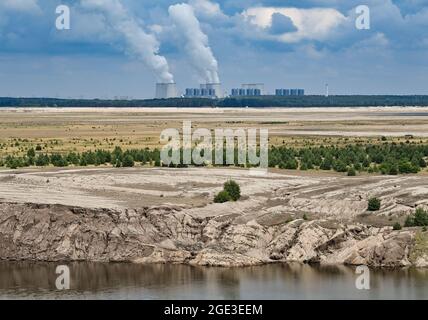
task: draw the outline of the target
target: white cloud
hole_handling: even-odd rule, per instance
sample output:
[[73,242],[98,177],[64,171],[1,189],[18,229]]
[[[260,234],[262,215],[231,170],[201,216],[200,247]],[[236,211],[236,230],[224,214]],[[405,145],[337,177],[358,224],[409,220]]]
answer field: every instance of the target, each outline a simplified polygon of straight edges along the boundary
[[[325,40],[337,27],[346,22],[346,17],[338,11],[334,9],[324,8],[313,8],[309,9],[289,8],[265,7],[255,7],[245,10],[242,14],[243,19],[252,25],[257,27],[262,30],[266,30],[265,38],[288,43],[294,43],[305,39],[314,40]],[[278,35],[272,35],[267,32],[272,25],[272,17],[276,12],[290,18],[298,30],[294,32],[290,32]]]
[[217,3],[212,2],[208,0],[190,0],[189,3],[194,9],[197,14],[202,17],[207,18],[215,18],[226,19],[227,17],[222,11],[219,4]]
[[38,5],[37,0],[2,0],[0,3],[0,8],[2,8],[10,10],[20,11],[33,12],[37,13],[41,11],[40,7]]

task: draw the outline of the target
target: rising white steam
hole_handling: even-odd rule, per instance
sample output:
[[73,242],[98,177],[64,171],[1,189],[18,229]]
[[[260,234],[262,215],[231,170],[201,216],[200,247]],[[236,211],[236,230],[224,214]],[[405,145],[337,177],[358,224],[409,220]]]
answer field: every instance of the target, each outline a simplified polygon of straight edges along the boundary
[[219,83],[220,81],[218,73],[218,63],[210,47],[207,35],[203,33],[199,22],[195,15],[194,10],[189,4],[177,4],[169,7],[169,15],[176,26],[179,32],[185,38],[185,48],[193,64],[207,83]]
[[168,62],[164,56],[159,55],[159,43],[154,35],[146,33],[133,17],[129,15],[127,11],[119,0],[81,0],[82,6],[87,9],[96,10],[104,15],[107,23],[116,31],[123,35],[127,45],[127,53],[136,57],[142,61],[150,68],[154,71],[158,81],[166,83],[174,83],[174,77],[170,72]]

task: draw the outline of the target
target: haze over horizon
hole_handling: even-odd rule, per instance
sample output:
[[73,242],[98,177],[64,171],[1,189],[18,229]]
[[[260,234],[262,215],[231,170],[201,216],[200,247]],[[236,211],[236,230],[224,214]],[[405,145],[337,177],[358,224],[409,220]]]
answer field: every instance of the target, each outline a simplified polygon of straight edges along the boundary
[[[187,87],[195,87],[203,82],[219,78],[227,91],[244,83],[264,82],[268,92],[273,93],[276,88],[305,88],[307,94],[323,94],[327,82],[330,87],[330,94],[428,94],[428,5],[426,0],[376,0],[339,2],[335,0],[245,0],[147,0],[143,1],[133,0],[48,0],[2,0],[0,4],[0,97],[45,97],[110,99],[116,97],[153,98],[156,81],[175,81],[182,92]],[[355,8],[362,4],[367,5],[371,12],[371,29],[359,31],[355,26]],[[55,9],[60,3],[71,7],[71,30],[57,30]]]

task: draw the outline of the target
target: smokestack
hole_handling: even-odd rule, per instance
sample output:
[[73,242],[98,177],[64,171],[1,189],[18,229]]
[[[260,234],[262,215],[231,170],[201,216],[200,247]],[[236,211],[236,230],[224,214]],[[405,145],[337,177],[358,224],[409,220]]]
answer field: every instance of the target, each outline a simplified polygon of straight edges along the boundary
[[212,90],[215,92],[214,96],[216,96],[218,98],[224,98],[224,94],[222,90],[222,86],[221,83],[209,83],[205,84],[201,84],[201,89],[205,89]]
[[218,63],[209,45],[208,37],[202,30],[199,21],[196,16],[192,6],[183,3],[170,6],[169,9],[169,14],[180,34],[182,34],[185,40],[185,49],[189,55],[192,63],[199,73],[202,79],[203,79],[208,83],[212,83],[216,84],[220,83],[218,72]]
[[120,0],[81,0],[82,7],[100,12],[104,16],[107,23],[118,33],[122,35],[126,43],[126,52],[140,60],[153,71],[159,82],[172,83],[174,82],[173,76],[170,72],[168,63],[165,57],[159,54],[160,45],[156,37],[152,34],[146,33],[137,20],[133,18],[122,4]]
[[174,83],[157,83],[156,86],[156,99],[164,99],[175,98],[178,96],[177,91],[176,84]]

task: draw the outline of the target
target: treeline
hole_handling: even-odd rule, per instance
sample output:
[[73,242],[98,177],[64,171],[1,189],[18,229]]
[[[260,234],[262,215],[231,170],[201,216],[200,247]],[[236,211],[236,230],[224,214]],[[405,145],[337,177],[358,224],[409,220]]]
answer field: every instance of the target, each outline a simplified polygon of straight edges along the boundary
[[308,96],[288,96],[284,97],[280,96],[272,96],[233,98],[224,99],[218,102],[215,106],[222,107],[307,107],[354,107],[387,106],[428,106],[428,96],[397,96],[375,95],[339,95],[326,97],[317,95],[312,95]]
[[0,98],[0,107],[49,107],[53,108],[57,107],[61,108],[65,107],[70,108],[81,108],[85,107],[102,108],[108,108],[113,107],[120,108],[143,107],[152,108],[161,107],[193,108],[200,107],[214,107],[217,100],[212,99],[194,98],[190,99],[184,98],[162,99],[134,100],[113,100],[91,99],[65,99],[43,98]]
[[256,108],[261,107],[353,107],[376,106],[428,106],[428,95],[339,95],[326,97],[319,95],[309,95],[307,96],[271,96],[249,97],[231,97],[223,99],[187,98],[159,99],[133,100],[112,100],[90,99],[65,99],[43,98],[0,98],[0,107],[109,107],[117,107],[121,108],[132,107],[169,107],[184,108],[207,107],[240,107],[238,108],[252,107]]
[[[274,168],[294,170],[318,170],[342,172],[346,173],[350,176],[356,175],[358,172],[379,173],[391,175],[417,173],[427,167],[428,145],[407,143],[384,143],[376,145],[349,145],[344,147],[330,146],[323,146],[300,148],[272,147],[269,151],[269,167]],[[102,150],[88,151],[80,153],[72,152],[65,154],[54,153],[48,154],[43,152],[39,145],[34,148],[28,149],[25,156],[14,156],[10,155],[0,160],[0,166],[14,169],[32,166],[42,167],[51,165],[56,167],[79,166],[91,166],[110,165],[116,167],[133,167],[137,161],[140,165],[162,166],[159,149],[133,149],[124,151],[118,146],[112,151]],[[238,166],[238,157],[235,156],[235,166]],[[176,167],[178,165],[170,165]]]
[[419,145],[407,143],[386,143],[378,145],[349,145],[344,147],[328,146],[313,147],[298,149],[282,147],[272,147],[269,153],[269,167],[277,167],[283,169],[293,169],[308,170],[312,169],[327,170],[333,170],[337,172],[346,172],[350,175],[354,175],[359,171],[364,171],[370,173],[379,173],[393,175],[399,174],[418,173],[422,168],[426,168],[427,164],[425,159],[428,155],[428,145]]
[[34,166],[43,167],[51,165],[57,167],[79,166],[83,167],[87,166],[91,166],[111,165],[117,167],[133,167],[137,161],[142,164],[150,164],[154,166],[161,166],[159,149],[152,150],[146,149],[136,149],[123,151],[119,146],[112,151],[105,150],[87,151],[81,153],[71,152],[65,154],[55,153],[49,154],[40,152],[41,146],[37,145],[36,148],[29,148],[25,156],[8,156],[4,159],[0,161],[0,166],[5,166],[12,169]]

